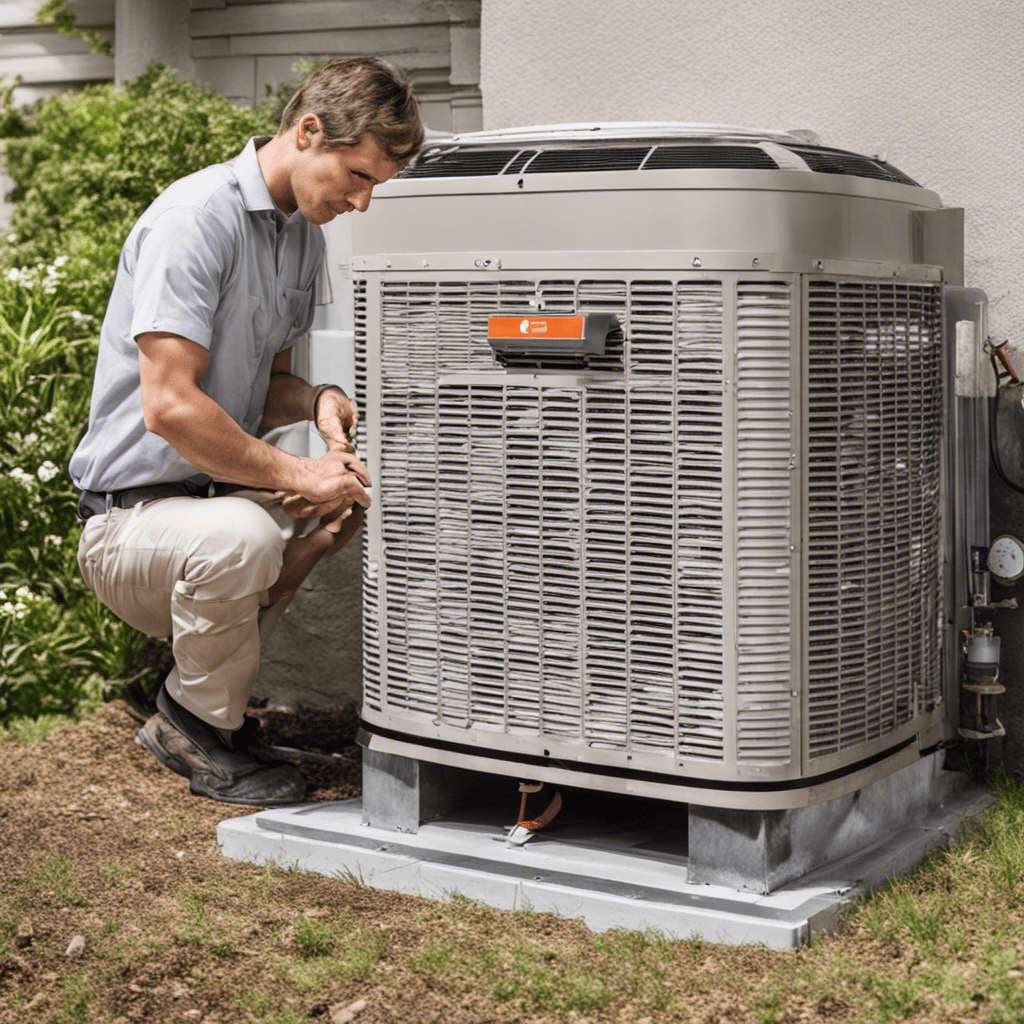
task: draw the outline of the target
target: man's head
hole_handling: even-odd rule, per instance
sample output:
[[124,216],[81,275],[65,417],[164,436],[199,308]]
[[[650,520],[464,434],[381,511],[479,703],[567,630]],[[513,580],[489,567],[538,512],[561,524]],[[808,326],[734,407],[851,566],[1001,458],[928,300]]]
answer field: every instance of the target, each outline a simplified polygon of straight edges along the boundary
[[285,108],[278,135],[283,135],[295,128],[304,115],[313,114],[319,119],[324,135],[324,143],[330,147],[358,145],[366,135],[372,136],[382,153],[403,168],[422,146],[424,131],[411,85],[404,75],[385,61],[373,57],[331,59],[308,76]]
[[283,143],[289,151],[287,182],[275,200],[287,212],[297,207],[311,223],[325,224],[339,214],[368,208],[373,186],[386,180],[403,168],[422,146],[424,131],[411,85],[399,71],[378,57],[332,59],[309,75],[284,111],[278,135],[269,151]]

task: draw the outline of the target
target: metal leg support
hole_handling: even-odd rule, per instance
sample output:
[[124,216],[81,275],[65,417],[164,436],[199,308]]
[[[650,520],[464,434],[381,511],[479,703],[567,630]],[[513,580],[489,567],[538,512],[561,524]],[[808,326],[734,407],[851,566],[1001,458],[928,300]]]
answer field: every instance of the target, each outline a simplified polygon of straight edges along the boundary
[[807,807],[767,811],[737,810],[689,805],[689,859],[688,882],[721,885],[736,889],[766,894],[809,873],[816,868],[854,854],[922,818],[939,807],[949,794],[971,784],[968,775],[942,770],[943,754],[937,753],[850,794]]
[[461,806],[487,777],[471,771],[371,750],[363,748],[363,825],[415,834],[423,822],[447,814]]

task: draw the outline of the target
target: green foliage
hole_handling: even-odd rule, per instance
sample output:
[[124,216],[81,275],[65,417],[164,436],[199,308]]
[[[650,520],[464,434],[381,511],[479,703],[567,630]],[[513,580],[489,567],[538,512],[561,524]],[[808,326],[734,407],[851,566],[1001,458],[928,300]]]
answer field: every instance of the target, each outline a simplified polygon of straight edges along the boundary
[[11,541],[4,545],[0,563],[0,717],[66,713],[98,694],[112,666],[112,653],[119,663],[133,640],[124,627],[110,621],[79,577],[76,555],[78,528],[72,491],[64,470],[87,414],[95,342],[85,334],[94,321],[56,306],[56,294],[63,278],[61,262],[28,271],[10,270],[0,277],[0,532]]
[[4,114],[5,136],[2,156],[15,187],[8,197],[14,207],[4,266],[31,267],[51,263],[62,254],[67,260],[63,300],[82,312],[100,316],[112,284],[121,245],[140,214],[172,182],[209,165],[235,157],[249,136],[275,132],[281,97],[269,92],[267,100],[254,108],[239,106],[204,85],[179,80],[172,70],[153,64],[144,74],[120,87],[105,83],[44,99],[23,111],[14,110],[8,98]]

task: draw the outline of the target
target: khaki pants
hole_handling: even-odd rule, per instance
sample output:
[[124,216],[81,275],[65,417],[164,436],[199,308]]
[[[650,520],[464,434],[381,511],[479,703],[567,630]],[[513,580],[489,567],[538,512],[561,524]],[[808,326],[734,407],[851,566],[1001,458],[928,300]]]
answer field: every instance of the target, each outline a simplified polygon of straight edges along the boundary
[[284,547],[295,526],[269,492],[241,491],[229,496],[209,498],[175,497],[143,502],[130,509],[116,509],[90,517],[84,525],[79,547],[79,562],[83,578],[102,603],[132,627],[152,636],[172,636],[175,667],[165,682],[172,699],[217,729],[238,729],[258,672],[260,652],[260,617],[266,613],[275,622],[280,610],[267,608],[267,591],[280,575]]

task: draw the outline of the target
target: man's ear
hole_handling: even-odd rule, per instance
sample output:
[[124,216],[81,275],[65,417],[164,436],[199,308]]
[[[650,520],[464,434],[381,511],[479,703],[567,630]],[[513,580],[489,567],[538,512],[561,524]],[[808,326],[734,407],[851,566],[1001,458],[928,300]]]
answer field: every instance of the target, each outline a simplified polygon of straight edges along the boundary
[[317,115],[308,112],[300,118],[297,128],[297,141],[300,148],[306,148],[313,145],[314,139],[323,134],[323,127]]

